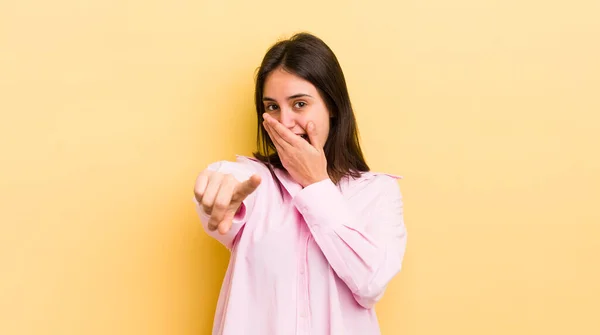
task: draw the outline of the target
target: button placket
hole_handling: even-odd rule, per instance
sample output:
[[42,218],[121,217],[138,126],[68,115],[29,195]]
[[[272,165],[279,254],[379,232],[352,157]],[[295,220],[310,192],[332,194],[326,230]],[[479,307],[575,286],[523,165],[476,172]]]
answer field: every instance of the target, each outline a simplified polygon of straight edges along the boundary
[[309,303],[308,281],[307,268],[308,246],[310,237],[310,233],[304,222],[302,222],[303,225],[300,231],[298,261],[298,313],[298,334],[307,334],[310,328],[309,311],[310,310]]

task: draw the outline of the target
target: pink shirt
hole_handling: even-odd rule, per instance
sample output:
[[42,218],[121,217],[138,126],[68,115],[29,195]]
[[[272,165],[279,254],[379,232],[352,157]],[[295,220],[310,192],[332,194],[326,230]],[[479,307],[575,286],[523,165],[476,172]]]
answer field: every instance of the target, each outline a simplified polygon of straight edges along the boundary
[[240,181],[246,180],[254,173],[261,174],[262,183],[253,194],[246,198],[235,219],[231,230],[225,235],[208,231],[207,225],[209,217],[196,202],[196,207],[206,232],[231,250],[231,257],[219,297],[212,334],[239,335],[245,334],[268,335],[308,334],[361,335],[381,334],[373,305],[381,298],[388,283],[400,271],[405,249],[407,236],[403,220],[403,205],[400,191],[395,176],[366,172],[359,179],[343,178],[337,186],[328,179],[302,188],[283,170],[275,169],[276,176],[283,186],[281,194],[277,183],[265,165],[251,158],[239,156],[236,162],[221,161],[210,165],[208,169],[231,174]]

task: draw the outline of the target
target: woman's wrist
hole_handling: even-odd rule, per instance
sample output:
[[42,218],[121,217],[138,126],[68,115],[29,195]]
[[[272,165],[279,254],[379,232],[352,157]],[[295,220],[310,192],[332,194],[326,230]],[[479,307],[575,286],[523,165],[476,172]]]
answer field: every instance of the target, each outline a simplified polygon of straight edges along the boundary
[[321,182],[325,180],[330,179],[328,175],[324,175],[324,176],[315,177],[310,179],[305,185],[302,185],[303,187],[304,188],[313,184]]

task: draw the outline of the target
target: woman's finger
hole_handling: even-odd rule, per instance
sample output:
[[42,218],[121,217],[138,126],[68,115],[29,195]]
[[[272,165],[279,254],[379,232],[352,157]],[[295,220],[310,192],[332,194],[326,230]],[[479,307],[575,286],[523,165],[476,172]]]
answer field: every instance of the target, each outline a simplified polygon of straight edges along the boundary
[[320,143],[318,136],[318,132],[313,122],[312,121],[308,123],[307,127],[307,131],[310,142],[311,145],[319,150],[321,150],[323,146],[324,145]]
[[304,140],[290,130],[278,121],[272,117],[267,114],[265,120],[269,125],[274,133],[286,144],[292,146],[299,146]]
[[233,196],[233,192],[235,188],[237,183],[238,183],[232,175],[225,175],[222,180],[214,201],[210,218],[209,227],[218,227],[220,223],[224,220],[228,210]]
[[230,229],[232,225],[233,221],[234,216],[235,218],[235,213],[231,211],[232,212],[227,212],[224,219],[218,224],[218,229],[219,233],[223,235],[227,233]]
[[270,125],[266,121],[263,125],[267,131],[272,141],[275,146],[277,151],[283,153],[285,150],[283,146],[285,141],[284,142],[277,133],[273,131]]
[[211,215],[213,207],[214,201],[221,183],[224,177],[225,176],[219,173],[214,173],[209,180],[206,189],[202,198],[202,206],[204,211],[207,215]]
[[284,142],[280,135],[276,132],[274,130],[272,126],[268,121],[264,121],[263,125],[267,131],[273,142],[279,144],[280,146],[284,144]]
[[206,169],[205,170],[201,172],[196,181],[195,187],[194,188],[194,192],[196,200],[200,203],[202,202],[202,198],[205,192],[211,172],[212,171],[210,171]]
[[254,174],[247,180],[236,185],[236,186],[233,192],[232,201],[241,203],[244,199],[254,192],[257,189],[261,182],[261,178],[259,174]]

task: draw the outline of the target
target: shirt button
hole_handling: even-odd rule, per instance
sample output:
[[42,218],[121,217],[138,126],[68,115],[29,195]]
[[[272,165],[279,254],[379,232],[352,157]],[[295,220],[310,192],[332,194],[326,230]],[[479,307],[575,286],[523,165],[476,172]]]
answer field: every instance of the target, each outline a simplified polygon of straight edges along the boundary
[[305,269],[304,266],[301,266],[300,269],[300,274],[304,274],[305,273]]

